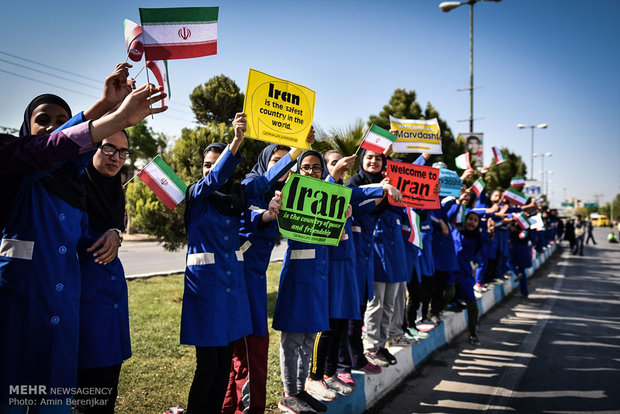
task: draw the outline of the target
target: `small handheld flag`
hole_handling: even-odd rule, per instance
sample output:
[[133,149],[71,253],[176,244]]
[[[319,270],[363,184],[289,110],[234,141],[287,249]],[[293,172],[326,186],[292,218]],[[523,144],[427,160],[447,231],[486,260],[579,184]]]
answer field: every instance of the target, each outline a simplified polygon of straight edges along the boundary
[[[168,72],[168,66],[166,60],[162,61],[147,61],[146,65],[151,71],[155,77],[159,85],[164,88],[163,92],[166,93],[168,100],[171,97],[169,85]],[[162,106],[166,105],[165,104],[165,97],[162,101]]]
[[485,180],[479,179],[473,184],[472,188],[473,190],[479,198],[480,195],[484,190],[486,186],[486,185],[484,181]]
[[156,195],[166,206],[170,211],[179,204],[184,199],[187,188],[186,184],[181,179],[166,163],[158,154],[154,159],[147,164],[137,175]]
[[219,7],[185,7],[183,8],[140,8],[141,23],[143,28],[143,35],[146,60],[164,60],[193,58],[217,54],[217,26]]
[[518,205],[525,205],[527,201],[528,197],[524,194],[512,188],[508,188],[504,193],[504,198],[511,202],[512,202]]
[[416,246],[421,249],[423,249],[422,237],[420,230],[420,218],[418,214],[411,208],[407,207],[407,212],[408,216],[411,226],[411,232],[408,241]]
[[530,228],[531,222],[530,222],[525,214],[521,212],[521,213],[514,215],[514,218],[518,226],[523,230],[527,230]]
[[373,124],[368,130],[360,146],[362,148],[378,153],[383,153],[385,149],[389,147],[397,138],[397,137],[386,130]]
[[496,163],[496,164],[500,164],[506,160],[503,153],[500,149],[496,147],[492,147],[492,149]]
[[525,185],[525,181],[524,177],[520,176],[518,176],[512,178],[510,183],[511,187],[522,187]]
[[462,154],[455,158],[455,163],[457,167],[458,168],[464,170],[470,169],[472,168],[470,162],[470,156],[469,152],[465,152],[467,153]]
[[141,61],[144,51],[144,46],[142,38],[142,27],[129,19],[124,19],[124,33],[125,37],[126,49],[128,53],[128,58],[135,62]]

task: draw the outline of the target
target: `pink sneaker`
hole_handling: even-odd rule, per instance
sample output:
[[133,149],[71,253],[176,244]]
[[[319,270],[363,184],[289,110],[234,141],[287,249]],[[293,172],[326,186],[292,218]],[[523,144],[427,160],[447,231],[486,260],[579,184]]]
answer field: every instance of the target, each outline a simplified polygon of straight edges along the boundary
[[341,373],[337,374],[338,379],[339,379],[344,383],[348,385],[353,388],[356,386],[355,382],[351,373],[348,373],[344,372],[346,373]]
[[382,372],[382,368],[381,367],[370,362],[368,362],[365,366],[360,369],[360,370],[372,375],[380,374]]

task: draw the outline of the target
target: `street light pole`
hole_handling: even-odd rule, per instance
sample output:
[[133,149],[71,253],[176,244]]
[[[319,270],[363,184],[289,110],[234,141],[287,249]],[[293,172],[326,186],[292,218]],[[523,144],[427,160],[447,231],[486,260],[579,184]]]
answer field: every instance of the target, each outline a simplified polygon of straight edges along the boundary
[[439,8],[444,12],[448,12],[454,9],[466,4],[470,6],[470,53],[469,72],[470,83],[469,87],[470,97],[470,109],[469,128],[469,132],[473,133],[473,124],[474,120],[473,109],[474,105],[473,100],[474,100],[473,65],[473,40],[474,6],[477,2],[482,1],[500,2],[502,0],[469,0],[464,2],[452,1],[446,1],[439,4]]
[[537,128],[544,129],[548,127],[548,125],[543,123],[544,124],[533,125],[529,125],[519,124],[516,126],[520,129],[529,128],[531,129],[531,163],[530,168],[531,172],[530,175],[530,179],[533,180],[534,178],[534,128]]

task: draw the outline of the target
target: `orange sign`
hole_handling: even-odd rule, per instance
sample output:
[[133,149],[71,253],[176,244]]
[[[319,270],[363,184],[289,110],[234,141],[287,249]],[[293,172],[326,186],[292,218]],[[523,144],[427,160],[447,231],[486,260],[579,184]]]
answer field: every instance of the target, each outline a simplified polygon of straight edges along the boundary
[[399,206],[404,206],[421,209],[427,209],[431,210],[440,208],[439,195],[434,192],[435,188],[438,184],[439,174],[439,169],[426,166],[388,160],[387,163],[387,174],[391,184],[401,192],[403,198],[402,203],[396,203],[390,199],[391,204]]

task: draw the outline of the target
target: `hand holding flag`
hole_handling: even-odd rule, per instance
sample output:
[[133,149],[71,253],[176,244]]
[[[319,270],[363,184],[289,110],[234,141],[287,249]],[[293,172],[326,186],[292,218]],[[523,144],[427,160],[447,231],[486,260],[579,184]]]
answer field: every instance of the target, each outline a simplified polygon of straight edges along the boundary
[[386,130],[373,124],[372,124],[366,133],[360,147],[380,154],[384,153],[385,150],[390,147],[397,137]]
[[[171,95],[170,92],[168,74],[168,70],[167,61],[166,60],[162,61],[147,61],[146,65],[151,71],[155,77],[160,87],[162,87],[164,92],[169,99]],[[162,106],[165,106],[165,102],[162,98]]]

